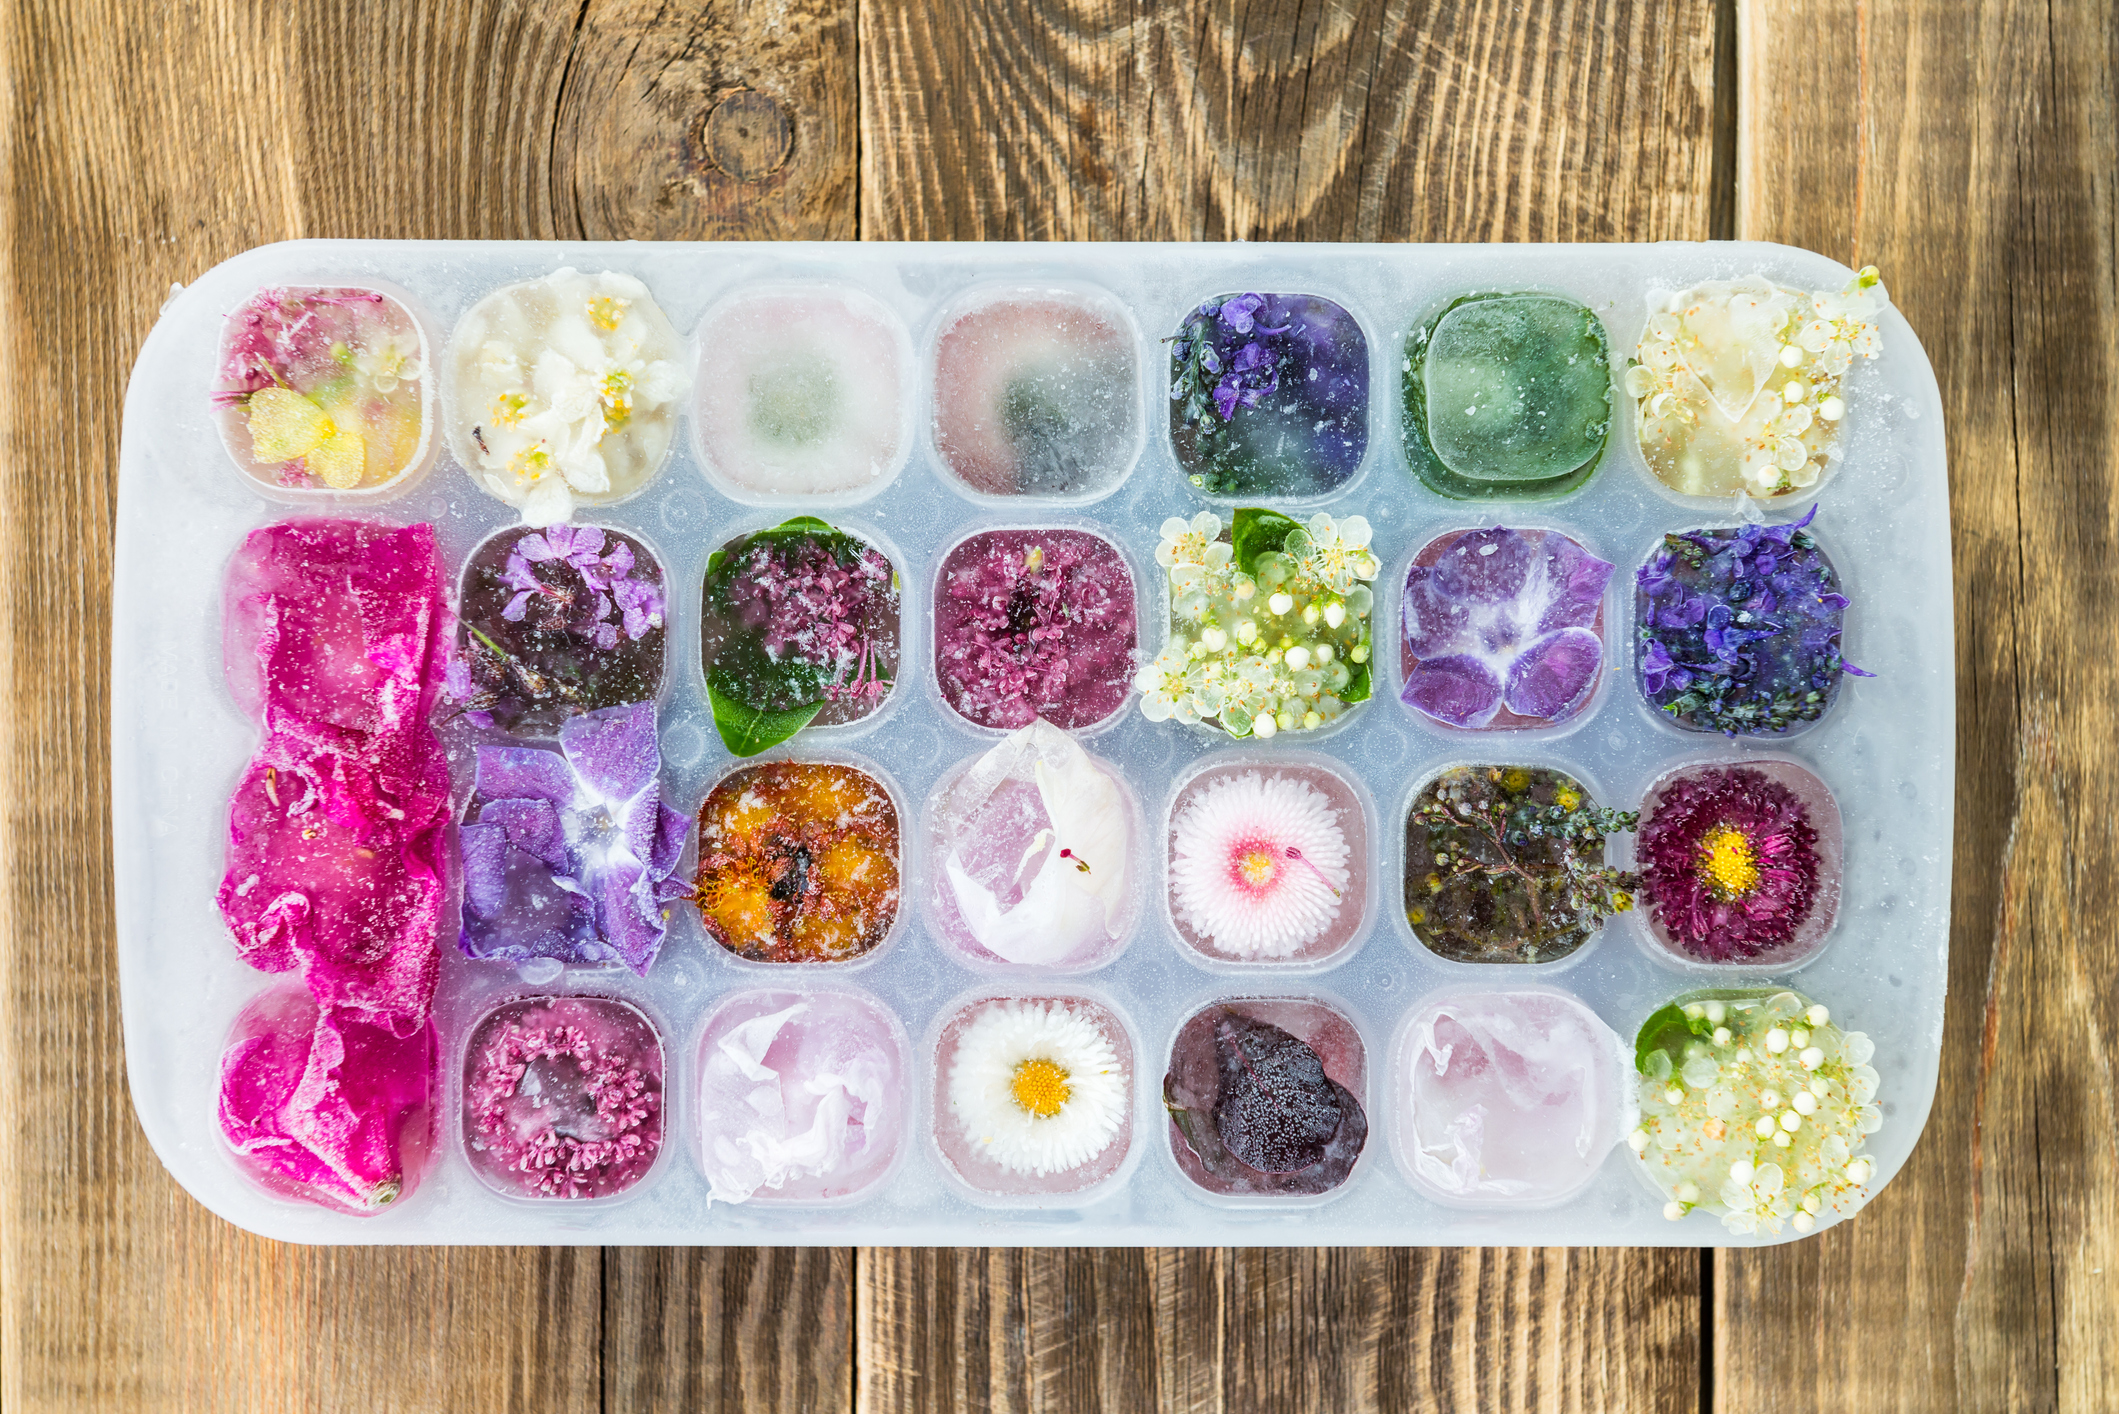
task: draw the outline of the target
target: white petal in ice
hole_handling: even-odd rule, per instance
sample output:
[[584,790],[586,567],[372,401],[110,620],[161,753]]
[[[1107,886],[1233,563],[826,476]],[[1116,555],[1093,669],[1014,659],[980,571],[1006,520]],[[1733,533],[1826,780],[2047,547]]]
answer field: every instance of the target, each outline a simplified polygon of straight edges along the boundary
[[[1251,772],[1215,779],[1186,806],[1172,825],[1171,901],[1179,916],[1219,952],[1244,960],[1286,958],[1324,934],[1338,915],[1349,880],[1347,841],[1330,800],[1300,778]],[[1268,735],[1261,716],[1257,734]]]
[[[871,1139],[868,1127],[856,1120],[857,1110],[872,1126],[886,1110],[889,1078],[881,1058],[856,1049],[844,1056],[838,1069],[807,1076],[791,1096],[782,1075],[764,1064],[764,1057],[788,1027],[811,1011],[807,1002],[749,1020],[734,1028],[709,1051],[704,1061],[704,1087],[709,1096],[742,1092],[740,1109],[726,1113],[709,1112],[703,1158],[710,1186],[709,1201],[744,1202],[761,1189],[780,1189],[791,1179],[843,1172],[861,1157]],[[789,1111],[806,1109],[813,1100],[815,1107],[805,1127]]]
[[[1110,1146],[1127,1120],[1129,1082],[1112,1043],[1097,1022],[1063,1001],[1000,1001],[989,1004],[961,1031],[949,1074],[950,1114],[973,1149],[1010,1172],[1035,1175],[1062,1173],[1090,1164]],[[1060,1071],[1062,1096],[1054,1113],[1039,1114],[1018,1099],[1017,1081],[1027,1067],[1040,1063]]]
[[1032,838],[1018,868],[1019,900],[1003,909],[993,891],[974,878],[961,859],[965,841],[958,840],[944,861],[945,874],[960,914],[977,943],[1006,961],[1028,965],[1055,965],[1118,933],[1130,881],[1131,821],[1125,798],[1110,774],[1065,733],[1040,719],[1006,738],[978,760],[950,790],[950,802],[980,803],[1007,782],[1033,779],[1049,826]]

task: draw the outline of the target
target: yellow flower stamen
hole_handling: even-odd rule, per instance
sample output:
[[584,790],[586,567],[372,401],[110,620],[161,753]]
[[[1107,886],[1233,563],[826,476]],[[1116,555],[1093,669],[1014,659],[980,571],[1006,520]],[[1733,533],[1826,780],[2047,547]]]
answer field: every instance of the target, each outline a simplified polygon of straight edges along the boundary
[[1278,871],[1279,859],[1272,851],[1258,846],[1243,854],[1237,861],[1237,871],[1243,884],[1253,888],[1262,886],[1271,880]]
[[1059,1114],[1072,1096],[1068,1072],[1049,1059],[1026,1060],[1017,1066],[1011,1085],[1011,1090],[1016,1103],[1025,1111],[1039,1118],[1051,1118]]
[[1756,853],[1747,835],[1732,826],[1723,825],[1715,828],[1701,842],[1700,871],[1718,897],[1727,900],[1746,896],[1758,886],[1760,875]]
[[625,311],[630,305],[630,300],[614,296],[602,296],[590,301],[587,307],[588,317],[597,328],[606,332],[615,330],[624,317]]

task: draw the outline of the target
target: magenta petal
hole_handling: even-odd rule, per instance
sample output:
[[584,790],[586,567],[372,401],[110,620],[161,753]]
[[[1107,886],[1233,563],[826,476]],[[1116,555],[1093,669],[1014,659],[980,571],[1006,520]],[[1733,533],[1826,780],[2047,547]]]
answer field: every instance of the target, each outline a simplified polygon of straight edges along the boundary
[[1483,727],[1491,721],[1502,702],[1502,683],[1482,660],[1465,654],[1422,661],[1412,670],[1400,700],[1445,724],[1467,728]]
[[318,1198],[360,1214],[376,1212],[415,1186],[430,1154],[435,1034],[430,1024],[406,1039],[324,1008],[297,988],[277,988],[255,1001],[239,1016],[222,1059],[219,1113],[223,1132],[246,1168],[268,1186],[292,1196]]
[[1451,600],[1469,600],[1488,605],[1498,605],[1515,598],[1522,589],[1536,558],[1529,539],[1513,529],[1497,527],[1463,534],[1437,560],[1433,568],[1439,592]]
[[1511,668],[1505,698],[1507,710],[1521,716],[1553,722],[1577,710],[1596,680],[1602,657],[1602,641],[1587,628],[1569,627],[1536,640],[1523,651]]
[[1469,625],[1469,606],[1461,599],[1453,599],[1443,592],[1436,571],[1416,565],[1408,571],[1403,611],[1404,633],[1408,649],[1416,657],[1425,658],[1446,654]]
[[1532,632],[1542,634],[1569,627],[1589,628],[1595,620],[1615,566],[1590,554],[1569,537],[1548,532],[1543,539],[1544,570],[1552,585],[1552,599]]

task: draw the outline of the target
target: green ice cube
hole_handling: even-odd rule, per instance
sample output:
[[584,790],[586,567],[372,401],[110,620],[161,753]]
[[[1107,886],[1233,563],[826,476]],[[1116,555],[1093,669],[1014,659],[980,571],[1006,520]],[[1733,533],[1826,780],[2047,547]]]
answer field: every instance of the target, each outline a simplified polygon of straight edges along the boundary
[[1603,455],[1611,424],[1611,383],[1607,337],[1590,309],[1552,294],[1469,295],[1453,303],[1409,340],[1404,364],[1405,448],[1409,463],[1424,483],[1445,496],[1463,499],[1535,500],[1564,495],[1584,485]]

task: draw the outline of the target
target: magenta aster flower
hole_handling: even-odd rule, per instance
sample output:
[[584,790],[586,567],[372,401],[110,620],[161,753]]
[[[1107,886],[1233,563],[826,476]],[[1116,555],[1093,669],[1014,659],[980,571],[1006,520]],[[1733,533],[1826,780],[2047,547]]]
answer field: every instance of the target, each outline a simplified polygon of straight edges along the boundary
[[1683,952],[1710,962],[1746,961],[1794,943],[1818,905],[1822,864],[1818,832],[1802,799],[1789,786],[1752,767],[1703,767],[1672,777],[1640,827],[1638,841],[1643,888],[1661,928]]
[[1112,716],[1124,703],[1136,665],[1137,623],[1133,581],[1125,560],[1109,542],[1090,532],[1069,530],[1005,530],[974,535],[952,549],[944,563],[936,608],[936,674],[943,696],[955,711],[978,726],[1018,730],[1041,717],[1062,729],[1085,728]]

